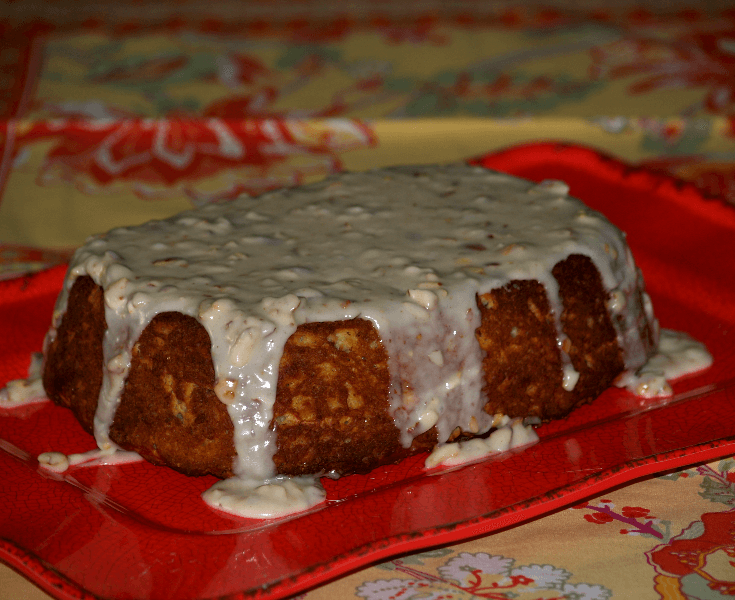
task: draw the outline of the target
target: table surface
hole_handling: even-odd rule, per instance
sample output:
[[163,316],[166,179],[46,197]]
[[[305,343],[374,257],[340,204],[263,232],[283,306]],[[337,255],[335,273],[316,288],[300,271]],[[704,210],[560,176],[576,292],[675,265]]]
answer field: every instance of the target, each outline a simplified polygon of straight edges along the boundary
[[[90,233],[166,216],[192,206],[315,179],[336,171],[394,164],[461,160],[509,147],[546,140],[584,145],[634,164],[687,181],[718,201],[735,204],[735,8],[726,3],[640,2],[454,3],[451,9],[428,2],[355,2],[344,12],[318,2],[205,5],[201,3],[81,3],[72,11],[64,1],[41,4],[10,3],[0,17],[3,42],[0,52],[0,278],[10,278],[65,262]],[[303,594],[305,598],[471,597],[506,598],[721,598],[735,591],[735,459],[724,458],[652,476],[506,530],[367,566]],[[7,567],[0,565],[0,600],[49,596]]]

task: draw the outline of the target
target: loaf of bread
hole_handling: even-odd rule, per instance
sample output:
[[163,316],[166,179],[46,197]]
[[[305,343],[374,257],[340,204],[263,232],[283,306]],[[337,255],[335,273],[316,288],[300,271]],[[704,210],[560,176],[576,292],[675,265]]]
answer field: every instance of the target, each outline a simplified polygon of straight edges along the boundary
[[74,256],[46,342],[43,381],[48,397],[73,411],[101,448],[117,447],[136,451],[148,460],[188,474],[269,478],[277,473],[290,475],[365,472],[449,441],[487,434],[502,415],[543,420],[560,418],[608,388],[621,373],[639,368],[655,348],[658,330],[643,283],[622,234],[602,216],[570,197],[560,182],[533,183],[465,164],[392,168],[339,175],[315,184],[207,206],[163,220],[93,236]]

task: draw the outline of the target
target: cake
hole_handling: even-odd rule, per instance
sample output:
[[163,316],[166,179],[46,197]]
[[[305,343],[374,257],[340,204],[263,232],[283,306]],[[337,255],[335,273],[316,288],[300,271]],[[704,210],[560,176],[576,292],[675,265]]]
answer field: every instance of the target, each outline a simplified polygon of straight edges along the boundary
[[568,195],[567,185],[553,181],[534,183],[466,164],[411,166],[341,174],[317,183],[195,209],[176,216],[91,237],[72,259],[44,348],[43,385],[51,400],[72,410],[101,449],[122,448],[187,474],[266,480],[275,476],[363,473],[448,442],[485,436],[503,419],[555,420],[597,397],[623,373],[637,370],[655,349],[658,329],[643,282],[622,233],[602,216]]

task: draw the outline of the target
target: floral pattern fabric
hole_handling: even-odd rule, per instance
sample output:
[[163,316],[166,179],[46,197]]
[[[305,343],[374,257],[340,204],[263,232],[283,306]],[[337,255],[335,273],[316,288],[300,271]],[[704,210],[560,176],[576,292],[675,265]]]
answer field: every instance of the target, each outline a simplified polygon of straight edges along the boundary
[[309,600],[318,600],[335,597],[371,600],[450,598],[606,600],[612,598],[635,598],[639,600],[721,600],[732,597],[735,586],[735,459],[726,459],[660,476],[614,491],[531,522],[458,545],[400,557],[355,574],[301,596]]
[[[511,4],[494,14],[383,16],[284,21],[277,26],[267,20],[229,23],[203,19],[171,19],[153,25],[144,21],[106,26],[102,22],[1,24],[5,48],[0,55],[0,82],[5,98],[0,106],[0,278],[60,261],[92,232],[169,215],[195,205],[308,181],[336,171],[403,162],[460,160],[515,144],[543,139],[579,143],[694,182],[707,193],[735,201],[735,146],[732,132],[735,109],[735,13],[724,8],[714,11],[681,10],[664,14],[595,6],[586,11],[523,9]],[[48,260],[30,260],[26,248],[36,250]]]

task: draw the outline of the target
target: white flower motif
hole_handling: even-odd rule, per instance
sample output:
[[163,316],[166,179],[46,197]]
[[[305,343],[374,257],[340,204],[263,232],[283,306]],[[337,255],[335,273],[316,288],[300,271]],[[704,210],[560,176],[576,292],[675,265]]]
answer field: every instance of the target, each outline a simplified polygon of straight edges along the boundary
[[409,600],[415,596],[419,595],[423,599],[429,599],[444,593],[444,590],[440,590],[434,593],[427,594],[429,584],[425,582],[407,579],[392,579],[390,580],[378,580],[365,582],[357,588],[356,595],[367,600],[388,600],[396,598],[398,595],[403,600]]
[[591,585],[582,583],[574,585],[568,584],[563,586],[563,591],[567,600],[609,600],[612,596],[612,592],[606,588],[598,585]]
[[[369,581],[357,587],[356,595],[367,600],[437,600],[458,594],[462,597],[466,594],[470,595],[501,586],[505,598],[518,597],[530,594],[534,595],[543,590],[553,590],[555,596],[562,596],[567,600],[610,600],[613,592],[600,585],[583,583],[577,584],[566,583],[573,575],[567,570],[549,565],[530,564],[514,568],[515,559],[481,553],[460,553],[438,569],[440,578],[418,569],[404,566],[406,572],[412,578]],[[497,576],[485,579],[488,574]]]
[[511,571],[512,576],[520,575],[534,580],[537,587],[545,589],[561,589],[563,583],[571,577],[572,573],[560,568],[556,568],[551,565],[540,565],[533,564],[522,566]]
[[501,574],[508,575],[515,559],[498,556],[492,556],[486,553],[460,553],[458,556],[448,561],[446,565],[437,569],[443,577],[454,580],[461,584],[467,583],[469,574],[474,571],[478,570],[485,574]]

